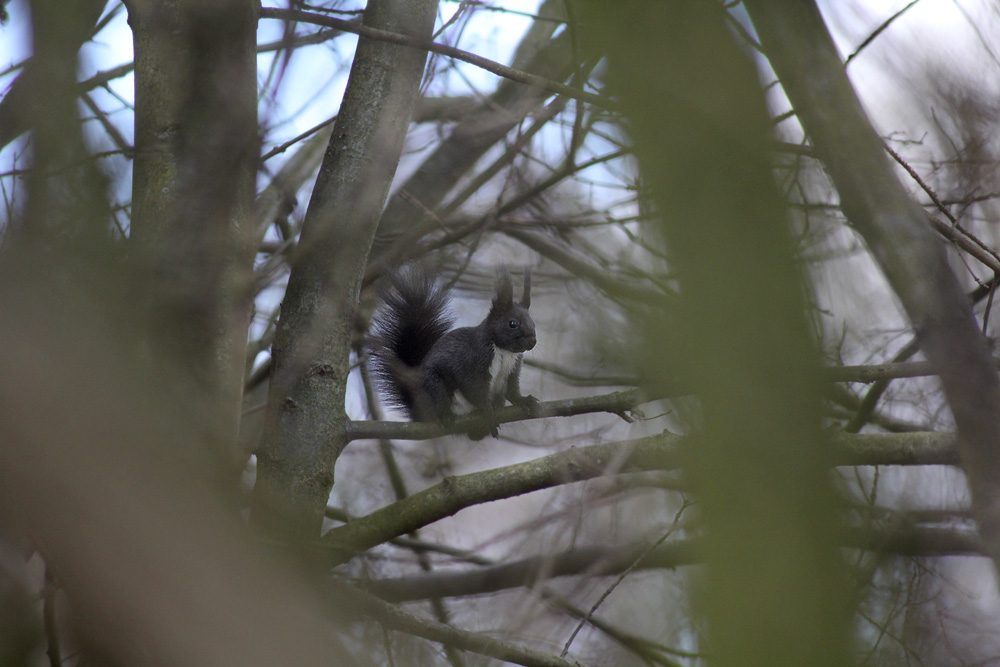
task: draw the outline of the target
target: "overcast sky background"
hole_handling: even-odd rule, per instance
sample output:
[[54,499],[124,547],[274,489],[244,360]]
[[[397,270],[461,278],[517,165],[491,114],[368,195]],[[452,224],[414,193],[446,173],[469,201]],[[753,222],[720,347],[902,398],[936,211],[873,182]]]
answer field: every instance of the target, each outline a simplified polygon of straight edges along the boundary
[[[899,100],[904,98],[906,81],[900,81],[898,69],[913,66],[915,58],[925,58],[973,80],[980,76],[977,86],[997,88],[999,60],[988,38],[995,34],[1000,10],[988,0],[919,0],[849,67],[849,72],[877,126],[892,118],[891,130],[899,130]],[[291,138],[329,117],[339,107],[357,37],[350,35],[298,50],[284,74],[279,92],[261,105],[261,119],[268,124],[264,151]],[[505,0],[492,5],[507,11],[476,11],[459,33],[456,45],[505,64],[536,10],[540,0]],[[851,53],[883,21],[909,3],[905,0],[841,0],[821,4],[843,55]],[[131,37],[125,10],[119,6],[117,16],[82,50],[80,59],[81,79],[132,60]],[[28,0],[12,0],[8,6],[11,19],[0,31],[0,83],[3,92],[16,76],[16,66],[30,54],[30,37],[26,20]],[[460,63],[432,81],[428,93],[489,94],[497,84],[496,76],[469,64]],[[102,108],[114,110],[111,116],[127,141],[133,140],[130,112],[126,105],[132,102],[133,77],[129,75],[110,82],[111,93],[98,88],[91,93]],[[15,167],[24,154],[26,136],[0,151],[0,173]],[[266,43],[280,38],[284,24],[274,20],[260,20],[257,42]],[[95,122],[88,123],[89,135],[101,150],[113,148]],[[123,176],[131,167],[126,159],[119,157],[106,160],[106,167]],[[259,70],[262,83],[272,66],[273,52],[259,55]],[[458,2],[443,1],[439,7],[444,22],[461,8]],[[896,52],[899,44],[919,45],[920,54]],[[772,95],[776,109],[785,105],[778,91]],[[286,156],[278,156],[266,165],[275,170]],[[299,32],[313,32],[315,26],[299,25]],[[456,40],[454,29],[445,34],[446,41]],[[129,192],[117,192],[119,200],[128,200]],[[119,179],[119,188],[127,187],[128,178]],[[361,8],[363,1],[344,5]],[[406,172],[406,159],[400,169]]]

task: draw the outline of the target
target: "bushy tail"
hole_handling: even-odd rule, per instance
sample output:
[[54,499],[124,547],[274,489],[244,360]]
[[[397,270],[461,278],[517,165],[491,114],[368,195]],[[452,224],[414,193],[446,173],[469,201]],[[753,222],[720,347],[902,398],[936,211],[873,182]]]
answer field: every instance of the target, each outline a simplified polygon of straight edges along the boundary
[[372,322],[371,367],[381,394],[388,404],[405,410],[412,420],[420,410],[415,408],[415,393],[411,388],[417,380],[415,369],[427,355],[434,343],[452,328],[455,319],[450,315],[448,291],[422,271],[413,268],[390,275],[389,286],[383,294],[382,304],[376,312]]

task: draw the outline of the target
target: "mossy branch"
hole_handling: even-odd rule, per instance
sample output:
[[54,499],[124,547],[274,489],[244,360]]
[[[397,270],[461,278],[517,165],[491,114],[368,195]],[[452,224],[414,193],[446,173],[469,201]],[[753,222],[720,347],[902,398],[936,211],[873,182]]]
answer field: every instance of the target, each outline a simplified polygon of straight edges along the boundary
[[[327,559],[331,566],[350,559],[355,554],[452,515],[467,507],[610,474],[648,470],[668,470],[680,467],[680,451],[691,438],[665,433],[657,436],[571,449],[530,461],[474,473],[447,477],[436,485],[326,532],[322,541],[331,550]],[[921,432],[900,434],[829,434],[831,466],[879,465],[953,465],[958,463],[955,434],[946,432]]]

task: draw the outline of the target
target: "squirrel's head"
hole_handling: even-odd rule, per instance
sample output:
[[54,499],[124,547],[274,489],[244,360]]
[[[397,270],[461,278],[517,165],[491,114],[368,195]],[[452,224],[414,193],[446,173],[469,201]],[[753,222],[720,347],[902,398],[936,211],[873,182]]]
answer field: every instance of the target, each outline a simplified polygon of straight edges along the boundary
[[514,352],[522,352],[532,349],[536,343],[535,325],[528,311],[530,304],[530,288],[531,278],[530,269],[526,270],[523,292],[520,302],[515,302],[513,298],[513,287],[510,275],[506,268],[502,268],[498,273],[496,284],[496,293],[487,319],[496,345],[502,349]]

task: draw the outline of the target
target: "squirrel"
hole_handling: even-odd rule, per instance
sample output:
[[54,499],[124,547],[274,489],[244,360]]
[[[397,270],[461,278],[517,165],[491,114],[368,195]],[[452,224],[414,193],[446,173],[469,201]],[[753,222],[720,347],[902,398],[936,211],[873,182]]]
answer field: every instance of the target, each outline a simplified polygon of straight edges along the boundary
[[[412,421],[436,421],[442,424],[452,423],[456,415],[454,409],[463,399],[483,416],[487,432],[498,438],[499,424],[494,412],[508,400],[515,405],[534,409],[539,402],[533,395],[521,396],[519,382],[523,353],[536,345],[535,324],[528,312],[530,304],[530,271],[525,272],[523,293],[519,303],[514,301],[511,276],[505,267],[498,272],[495,293],[489,313],[478,326],[451,329],[455,321],[449,313],[450,297],[447,289],[439,285],[421,269],[412,268],[389,274],[389,285],[383,295],[383,302],[373,319],[370,353],[377,385],[389,404],[404,410]],[[469,435],[479,440],[487,434],[475,428]]]

